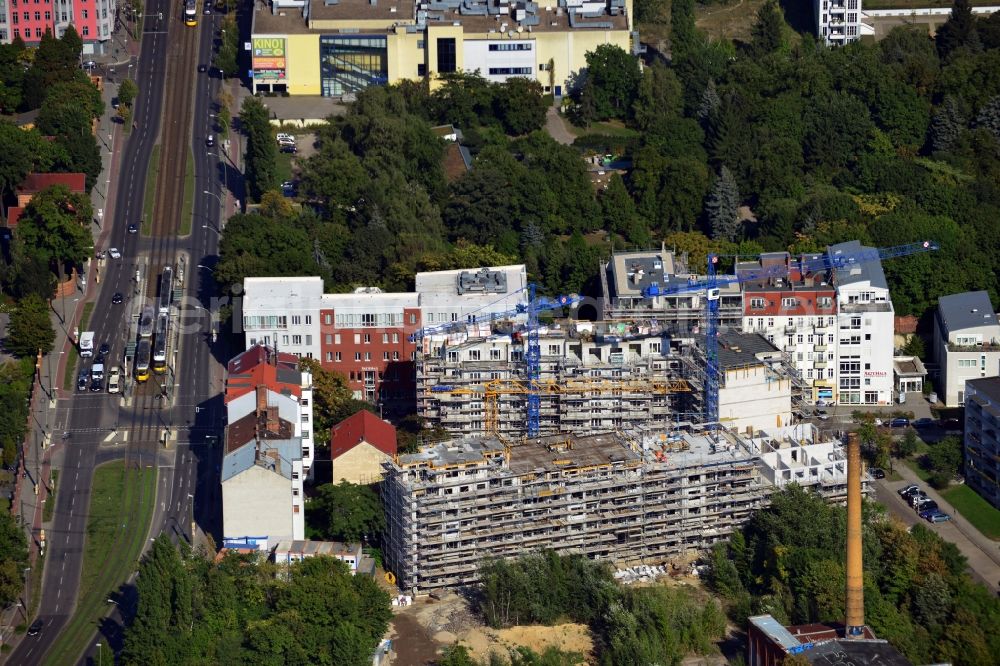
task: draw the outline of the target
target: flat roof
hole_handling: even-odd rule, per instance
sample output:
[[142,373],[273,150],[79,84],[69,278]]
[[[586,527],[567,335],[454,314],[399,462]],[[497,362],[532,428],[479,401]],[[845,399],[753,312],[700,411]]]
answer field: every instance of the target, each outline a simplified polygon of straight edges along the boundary
[[548,436],[526,441],[522,444],[511,447],[509,468],[512,472],[520,474],[529,472],[569,470],[629,462],[641,463],[642,456],[625,445],[621,438],[615,433],[609,432],[581,436],[566,434]]
[[977,392],[986,394],[995,399],[1000,399],[1000,377],[987,377],[967,380],[967,384],[972,386]]
[[765,365],[764,356],[779,353],[778,349],[759,334],[753,333],[739,333],[731,332],[718,335],[719,345],[718,357],[720,368],[726,369],[751,365]]
[[993,309],[988,292],[984,291],[972,291],[939,297],[938,313],[945,330],[950,333],[967,329],[994,326],[1000,326],[997,316]]
[[785,649],[797,648],[801,644],[788,630],[784,625],[768,614],[768,615],[757,616],[748,618],[749,623],[753,625],[759,629],[776,644]]

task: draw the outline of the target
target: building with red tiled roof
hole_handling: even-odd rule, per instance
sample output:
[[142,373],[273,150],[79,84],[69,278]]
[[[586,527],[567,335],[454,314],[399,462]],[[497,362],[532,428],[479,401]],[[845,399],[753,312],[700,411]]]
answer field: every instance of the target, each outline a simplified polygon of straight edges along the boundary
[[16,227],[19,219],[35,194],[49,187],[57,185],[65,185],[72,193],[85,194],[86,176],[82,173],[31,173],[14,189],[17,200],[17,206],[12,206],[7,210],[6,221],[7,227],[12,229]]
[[346,479],[349,483],[366,484],[380,481],[383,473],[382,463],[396,455],[397,447],[397,440],[395,427],[379,418],[368,410],[362,410],[336,424],[331,430],[331,454],[334,484]]
[[230,424],[234,423],[249,411],[247,407],[255,404],[255,398],[247,394],[260,395],[262,390],[269,396],[268,404],[281,406],[283,412],[290,410],[299,414],[296,420],[300,425],[300,434],[302,445],[302,465],[307,474],[311,473],[314,451],[314,434],[312,428],[312,374],[298,369],[299,358],[293,354],[276,352],[271,348],[263,345],[256,345],[232,358],[228,363],[224,397]]

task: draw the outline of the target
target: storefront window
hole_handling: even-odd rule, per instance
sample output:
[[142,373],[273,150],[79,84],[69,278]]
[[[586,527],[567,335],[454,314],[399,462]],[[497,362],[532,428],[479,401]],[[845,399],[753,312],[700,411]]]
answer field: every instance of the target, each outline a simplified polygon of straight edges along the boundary
[[322,92],[323,96],[337,96],[360,91],[372,85],[383,85],[387,83],[387,39],[383,36],[349,35],[321,35],[320,47]]

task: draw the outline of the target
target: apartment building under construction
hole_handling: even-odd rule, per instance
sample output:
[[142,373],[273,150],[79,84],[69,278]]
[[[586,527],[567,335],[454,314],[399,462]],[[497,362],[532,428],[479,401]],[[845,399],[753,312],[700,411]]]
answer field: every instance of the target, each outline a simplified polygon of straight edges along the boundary
[[745,438],[721,429],[713,434],[694,432],[619,431],[585,435],[552,435],[511,446],[494,437],[467,438],[438,443],[385,463],[386,477],[382,494],[388,523],[384,535],[386,565],[394,572],[401,588],[414,594],[474,583],[483,558],[510,557],[545,548],[607,560],[617,567],[663,563],[681,555],[705,550],[743,524],[754,510],[766,504],[772,490],[792,482],[813,487],[836,502],[844,499],[846,490],[846,460],[838,442],[818,442],[816,429],[806,424]]

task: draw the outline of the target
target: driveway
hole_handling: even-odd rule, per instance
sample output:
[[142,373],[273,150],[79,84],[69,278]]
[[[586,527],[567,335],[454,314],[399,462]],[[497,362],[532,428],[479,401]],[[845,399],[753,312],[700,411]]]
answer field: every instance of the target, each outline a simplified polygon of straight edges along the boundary
[[547,110],[545,128],[552,138],[559,143],[565,145],[571,145],[574,141],[576,137],[567,128],[566,121],[558,112],[556,106],[550,106]]
[[[882,480],[876,481],[876,492],[878,500],[888,508],[890,512],[909,526],[919,522],[929,529],[936,532],[945,540],[955,544],[968,561],[970,572],[974,579],[982,583],[995,593],[1000,589],[1000,543],[992,541],[980,533],[928,484],[920,480],[912,470],[903,463],[899,463],[894,469],[903,477],[903,481],[893,482]],[[932,524],[919,518],[914,511],[898,494],[898,489],[911,484],[921,485],[930,498],[937,502],[941,510],[952,515],[952,520],[945,523]]]

